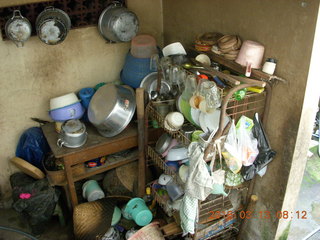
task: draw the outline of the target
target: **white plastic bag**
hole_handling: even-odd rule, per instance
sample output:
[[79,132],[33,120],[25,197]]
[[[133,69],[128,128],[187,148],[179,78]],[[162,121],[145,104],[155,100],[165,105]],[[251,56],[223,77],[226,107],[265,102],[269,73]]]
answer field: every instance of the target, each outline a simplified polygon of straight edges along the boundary
[[236,131],[234,120],[232,120],[231,126],[230,128],[224,144],[224,150],[223,148],[222,154],[224,158],[229,169],[234,173],[238,173],[242,166],[241,152],[240,154],[238,143]]
[[251,166],[259,153],[258,147],[258,143],[257,139],[255,139],[252,133],[253,121],[245,116],[241,116],[237,124],[237,128],[236,132],[238,143],[238,149],[241,157],[242,164],[245,166]]

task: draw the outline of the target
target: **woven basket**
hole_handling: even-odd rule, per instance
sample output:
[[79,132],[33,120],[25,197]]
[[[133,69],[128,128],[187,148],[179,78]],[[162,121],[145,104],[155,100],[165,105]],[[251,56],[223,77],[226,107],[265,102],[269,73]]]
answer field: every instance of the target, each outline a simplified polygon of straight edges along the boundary
[[129,240],[163,240],[165,239],[159,227],[157,222],[153,222],[149,224],[142,228],[128,239]]
[[[65,171],[63,170],[51,171],[47,170],[45,166],[44,166],[46,174],[50,184],[52,185],[59,186],[63,186],[67,184],[66,180]],[[85,165],[83,164],[78,164],[74,166],[73,165],[72,170],[73,176],[80,175],[84,173],[85,173]]]

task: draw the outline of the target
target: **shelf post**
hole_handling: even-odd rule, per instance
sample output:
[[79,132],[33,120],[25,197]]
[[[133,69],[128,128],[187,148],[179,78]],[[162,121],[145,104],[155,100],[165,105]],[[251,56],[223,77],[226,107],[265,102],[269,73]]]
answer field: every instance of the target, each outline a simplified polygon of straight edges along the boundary
[[145,117],[144,94],[144,90],[143,88],[139,88],[137,89],[136,90],[136,101],[137,109],[138,131],[138,146],[139,152],[138,157],[139,155],[138,166],[139,170],[138,171],[138,195],[139,197],[143,197],[145,193],[146,179],[146,170],[145,149],[145,120],[144,122]]

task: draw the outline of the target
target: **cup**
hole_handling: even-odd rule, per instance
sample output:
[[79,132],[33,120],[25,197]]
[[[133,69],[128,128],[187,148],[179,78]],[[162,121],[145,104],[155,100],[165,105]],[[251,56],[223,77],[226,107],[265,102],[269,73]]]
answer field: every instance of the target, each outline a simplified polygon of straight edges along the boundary
[[177,184],[173,181],[171,181],[166,185],[166,189],[171,200],[174,201],[175,201],[181,197],[184,193],[183,189]]
[[215,109],[221,106],[221,98],[220,93],[217,86],[216,85],[213,81],[203,81],[200,87],[200,95],[204,97],[205,98],[206,108],[209,109]]

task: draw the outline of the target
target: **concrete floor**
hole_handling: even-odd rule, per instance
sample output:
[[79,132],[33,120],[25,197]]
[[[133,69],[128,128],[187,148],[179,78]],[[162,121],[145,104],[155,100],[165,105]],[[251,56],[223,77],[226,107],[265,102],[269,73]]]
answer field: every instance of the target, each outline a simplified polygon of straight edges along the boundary
[[[50,222],[46,224],[44,233],[38,236],[33,235],[36,239],[41,240],[68,240],[73,239],[72,230],[71,226],[66,227],[62,227],[59,223],[58,217],[54,216]],[[0,227],[2,226],[14,228],[32,235],[31,230],[28,225],[26,221],[13,209],[9,208],[10,209],[0,209]],[[31,239],[20,234],[5,230],[0,229],[0,240],[24,240]]]
[[[291,223],[291,226],[289,231],[288,240],[300,240],[304,239],[307,235],[316,229],[320,228],[320,158],[317,152],[317,147],[312,147],[310,150],[313,154],[308,160],[300,190],[299,197],[295,210],[296,211],[306,211],[306,219],[299,219],[295,218]],[[320,239],[319,237],[315,239]]]

